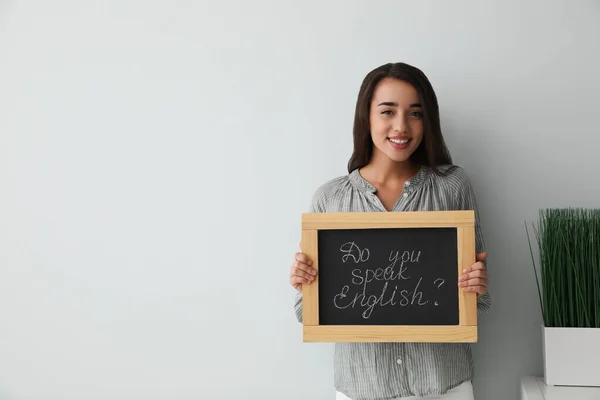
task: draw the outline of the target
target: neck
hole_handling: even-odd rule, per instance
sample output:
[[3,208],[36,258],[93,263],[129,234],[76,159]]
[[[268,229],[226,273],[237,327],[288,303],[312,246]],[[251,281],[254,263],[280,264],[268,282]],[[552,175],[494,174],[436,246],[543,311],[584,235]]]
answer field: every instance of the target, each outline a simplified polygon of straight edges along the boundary
[[386,156],[378,152],[374,152],[370,162],[364,167],[360,169],[360,172],[363,177],[369,181],[379,184],[385,184],[397,181],[403,182],[407,180],[417,173],[420,167],[410,161],[396,162],[390,159]]

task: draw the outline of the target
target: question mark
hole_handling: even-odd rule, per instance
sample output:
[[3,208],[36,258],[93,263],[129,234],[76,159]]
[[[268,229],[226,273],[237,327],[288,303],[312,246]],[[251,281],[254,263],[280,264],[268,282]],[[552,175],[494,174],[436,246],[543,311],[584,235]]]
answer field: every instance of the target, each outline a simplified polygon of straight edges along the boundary
[[[436,282],[441,281],[438,285],[438,290],[445,282],[445,280],[441,278],[439,278],[434,281],[434,284],[436,284]],[[436,302],[435,300],[434,305],[436,305],[437,307],[438,303],[437,300]]]

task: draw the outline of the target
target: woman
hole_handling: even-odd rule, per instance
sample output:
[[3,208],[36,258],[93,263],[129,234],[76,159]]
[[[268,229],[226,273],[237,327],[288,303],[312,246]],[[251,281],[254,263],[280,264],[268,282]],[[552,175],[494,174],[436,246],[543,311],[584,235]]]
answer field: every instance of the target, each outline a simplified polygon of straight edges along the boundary
[[[312,200],[310,212],[366,212],[453,210],[474,210],[476,217],[476,263],[465,270],[458,282],[462,290],[476,292],[478,315],[490,310],[491,300],[487,287],[487,274],[484,262],[486,256],[474,192],[468,177],[463,168],[453,165],[442,135],[436,95],[428,79],[418,68],[402,63],[382,65],[370,72],[363,81],[357,100],[353,130],[354,150],[348,164],[348,174],[328,181],[317,189]],[[473,399],[472,381],[474,372],[470,345],[461,343],[335,343],[334,380],[338,400],[386,400],[419,398],[442,399]],[[298,321],[302,319],[302,284],[311,284],[316,274],[308,257],[299,251],[295,256],[290,275],[290,284],[300,292],[296,295],[295,310]]]

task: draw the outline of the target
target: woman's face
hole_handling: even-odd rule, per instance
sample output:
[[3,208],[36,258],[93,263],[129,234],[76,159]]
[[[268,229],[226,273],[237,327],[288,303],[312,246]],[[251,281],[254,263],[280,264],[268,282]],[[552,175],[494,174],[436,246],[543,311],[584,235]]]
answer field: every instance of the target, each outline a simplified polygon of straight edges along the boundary
[[423,126],[422,109],[417,91],[411,84],[392,78],[384,78],[377,86],[374,93],[370,111],[370,119],[371,135],[374,146],[373,151],[382,153],[395,162],[402,162],[407,161],[420,144],[423,137]]

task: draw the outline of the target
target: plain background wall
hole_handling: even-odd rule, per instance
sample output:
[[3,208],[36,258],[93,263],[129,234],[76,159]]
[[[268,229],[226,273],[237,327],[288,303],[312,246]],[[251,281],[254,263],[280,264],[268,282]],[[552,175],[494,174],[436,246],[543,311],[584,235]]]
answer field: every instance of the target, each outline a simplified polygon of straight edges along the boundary
[[424,69],[439,95],[445,136],[456,162],[469,172],[478,196],[488,248],[493,310],[481,320],[480,341],[475,347],[477,400],[516,399],[520,376],[542,373],[540,311],[523,221],[535,221],[539,207],[597,206],[600,197],[598,148],[600,2],[596,1],[326,1],[322,2],[246,1],[0,1],[0,400],[87,399],[333,399],[332,344],[304,344],[292,308],[294,291],[288,283],[290,265],[300,237],[300,217],[318,184],[344,173],[352,146],[351,133],[354,105],[361,80],[370,69],[389,61],[405,61]]

